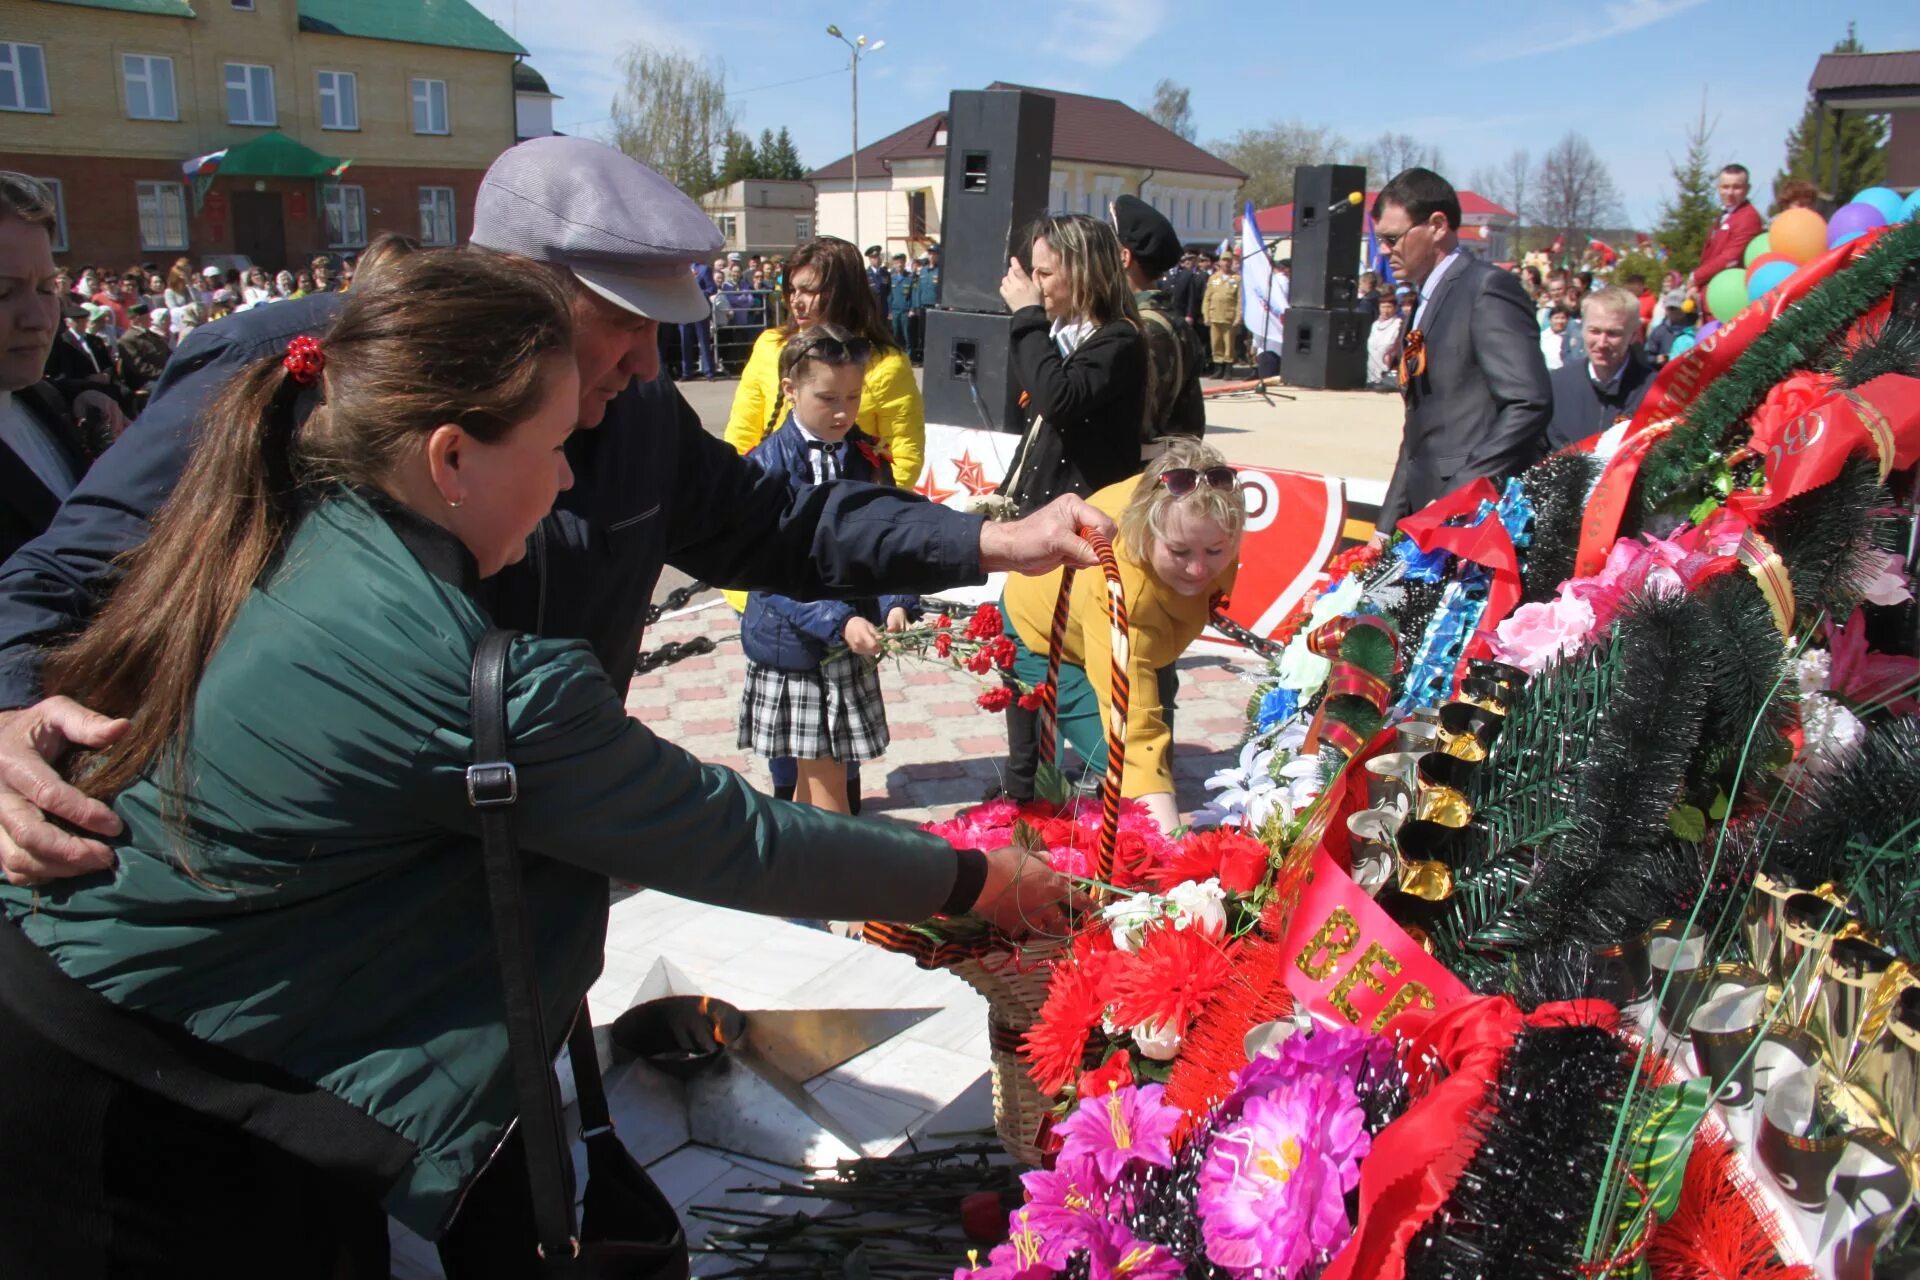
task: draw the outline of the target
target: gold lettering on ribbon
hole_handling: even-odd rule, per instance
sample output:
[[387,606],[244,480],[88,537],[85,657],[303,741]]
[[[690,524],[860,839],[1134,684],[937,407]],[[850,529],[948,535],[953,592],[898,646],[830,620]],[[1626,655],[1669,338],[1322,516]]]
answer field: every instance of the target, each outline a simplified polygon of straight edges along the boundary
[[1350,1002],[1350,997],[1355,988],[1362,985],[1377,993],[1385,993],[1385,983],[1373,971],[1377,967],[1387,976],[1397,975],[1402,969],[1400,962],[1378,941],[1369,944],[1353,967],[1335,986],[1329,996],[1329,1003],[1351,1023],[1358,1026],[1362,1017]]
[[1339,959],[1351,951],[1358,940],[1359,930],[1356,920],[1344,907],[1335,906],[1323,924],[1295,960],[1296,967],[1312,981],[1321,981],[1333,971]]
[[1378,1034],[1395,1018],[1416,1002],[1425,1010],[1435,1009],[1435,1001],[1430,991],[1419,981],[1409,981],[1401,987],[1370,1025],[1370,1030]]

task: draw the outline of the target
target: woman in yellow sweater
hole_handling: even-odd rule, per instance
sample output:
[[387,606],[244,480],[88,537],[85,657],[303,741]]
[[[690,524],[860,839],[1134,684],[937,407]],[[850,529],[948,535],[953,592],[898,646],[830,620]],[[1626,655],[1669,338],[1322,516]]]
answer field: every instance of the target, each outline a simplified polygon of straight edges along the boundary
[[853,243],[824,235],[800,245],[788,264],[782,289],[789,322],[761,333],[742,373],[725,432],[725,439],[745,456],[783,422],[791,408],[781,397],[778,369],[781,352],[794,334],[825,320],[865,339],[871,350],[856,427],[879,440],[890,457],[894,483],[908,488],[918,480],[924,454],[925,420],[923,400],[906,353],[895,346],[889,325],[868,285],[863,260]]
[[[1090,504],[1116,518],[1119,528],[1115,549],[1129,612],[1129,707],[1123,794],[1144,804],[1163,829],[1171,830],[1180,820],[1173,785],[1171,694],[1161,680],[1206,626],[1214,596],[1231,589],[1247,514],[1238,478],[1217,451],[1189,437],[1176,437],[1144,473],[1093,493]],[[1112,646],[1103,573],[1083,569],[1075,577],[1062,656],[1058,704],[1060,730],[1095,775],[1106,770],[1105,729],[1110,714]],[[1016,646],[1015,676],[1033,686],[1045,680],[1050,630],[1061,577],[1058,571],[1045,577],[1009,578],[1002,603]],[[1039,744],[1038,712],[1008,709],[1009,758],[1003,787],[1013,799],[1031,799]]]

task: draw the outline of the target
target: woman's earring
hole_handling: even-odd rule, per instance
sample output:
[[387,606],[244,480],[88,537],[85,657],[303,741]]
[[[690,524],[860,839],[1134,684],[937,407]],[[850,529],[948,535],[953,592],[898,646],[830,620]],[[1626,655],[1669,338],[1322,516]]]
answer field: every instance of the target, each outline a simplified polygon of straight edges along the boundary
[[449,500],[447,505],[451,508],[458,508],[462,506],[465,498],[460,499]]

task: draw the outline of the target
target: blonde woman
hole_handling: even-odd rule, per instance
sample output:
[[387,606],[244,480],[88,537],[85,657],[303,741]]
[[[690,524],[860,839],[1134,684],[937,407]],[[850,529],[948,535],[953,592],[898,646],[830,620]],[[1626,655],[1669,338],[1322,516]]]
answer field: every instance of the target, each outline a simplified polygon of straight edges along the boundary
[[1012,312],[1012,361],[1030,422],[1004,488],[1023,515],[1064,492],[1087,496],[1140,471],[1139,425],[1145,410],[1147,360],[1136,305],[1122,265],[1119,241],[1108,223],[1082,215],[1045,216],[1032,226],[1027,244],[1031,270],[1013,257],[999,290]]
[[[1165,831],[1180,821],[1172,774],[1172,666],[1205,628],[1215,594],[1231,590],[1247,515],[1238,477],[1219,452],[1189,437],[1172,437],[1167,450],[1140,475],[1095,492],[1089,503],[1116,518],[1119,527],[1115,548],[1129,611],[1129,705],[1123,795],[1139,800]],[[1111,716],[1112,644],[1103,574],[1081,570],[1074,579],[1059,678],[1059,729],[1094,776],[1106,769],[1106,728]],[[1061,575],[1008,580],[1002,603],[1016,646],[1015,677],[1035,687],[1045,680],[1051,625]],[[1002,788],[1014,799],[1031,799],[1039,745],[1038,713],[1015,705],[1008,710],[1009,755]]]

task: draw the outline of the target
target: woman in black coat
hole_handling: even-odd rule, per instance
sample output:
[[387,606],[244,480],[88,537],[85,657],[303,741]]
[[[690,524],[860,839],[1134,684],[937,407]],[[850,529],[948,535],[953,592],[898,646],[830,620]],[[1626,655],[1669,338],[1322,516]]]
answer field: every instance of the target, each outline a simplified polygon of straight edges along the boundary
[[999,292],[1012,311],[1011,334],[1013,372],[1023,392],[1029,426],[1004,489],[1025,515],[1065,491],[1085,496],[1140,472],[1146,385],[1146,347],[1138,325],[1138,313],[1122,267],[1118,238],[1106,223],[1080,214],[1042,217],[1030,231],[1030,272],[1014,257]]

